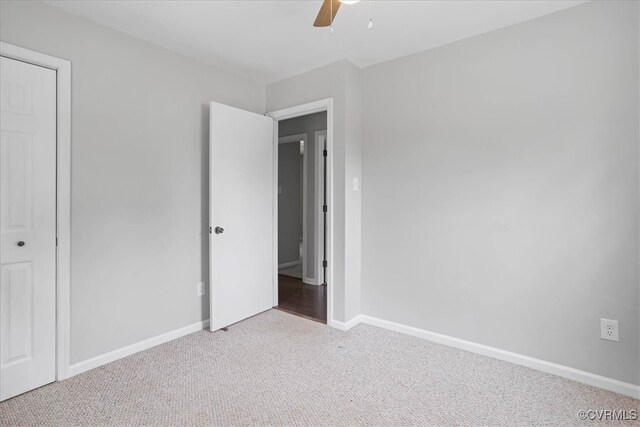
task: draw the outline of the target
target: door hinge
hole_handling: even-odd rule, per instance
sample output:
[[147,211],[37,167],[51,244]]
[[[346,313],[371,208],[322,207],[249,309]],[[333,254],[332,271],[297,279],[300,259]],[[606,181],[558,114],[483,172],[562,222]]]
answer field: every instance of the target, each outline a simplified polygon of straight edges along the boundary
[[323,212],[324,212],[326,213],[328,209],[327,205],[325,205],[327,204],[323,205]]
[[327,157],[328,153],[326,149],[324,150],[323,151],[323,156],[326,157]]
[[56,247],[58,247],[58,237],[56,237]]
[[212,234],[212,228],[210,225],[209,229],[209,233]]
[[324,268],[328,267],[328,262],[325,260],[323,260],[323,264],[322,264]]

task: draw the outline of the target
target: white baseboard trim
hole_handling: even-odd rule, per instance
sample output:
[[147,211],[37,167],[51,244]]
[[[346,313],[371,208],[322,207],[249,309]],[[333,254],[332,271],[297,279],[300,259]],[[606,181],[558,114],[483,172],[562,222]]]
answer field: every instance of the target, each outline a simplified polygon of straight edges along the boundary
[[302,279],[303,283],[316,286],[320,286],[320,282],[319,284],[314,278],[304,278]]
[[281,269],[293,267],[301,264],[301,261],[299,260],[296,261],[286,262],[278,265],[278,269]]
[[350,329],[358,324],[362,322],[362,317],[363,316],[359,315],[355,317],[346,322],[343,322],[332,319],[328,322],[328,326],[338,329],[342,331],[346,331]]
[[147,339],[127,346],[71,365],[69,368],[69,374],[68,378],[128,356],[136,353],[156,346],[207,328],[210,324],[208,319]]
[[[640,386],[569,367],[496,348],[417,328],[369,316],[365,315],[359,315],[346,322],[331,319],[327,325],[345,332],[358,324],[363,323],[420,338],[466,351],[523,366],[562,377],[582,383],[625,395],[640,400]],[[201,330],[207,328],[209,324],[208,319],[145,340],[74,364],[69,367],[69,378],[87,371],[139,352]]]
[[488,346],[417,328],[361,314],[349,322],[358,321],[350,327],[358,323],[363,323],[424,339],[474,353],[508,362],[565,378],[635,398],[640,400],[640,386],[569,367],[553,363],[527,356]]

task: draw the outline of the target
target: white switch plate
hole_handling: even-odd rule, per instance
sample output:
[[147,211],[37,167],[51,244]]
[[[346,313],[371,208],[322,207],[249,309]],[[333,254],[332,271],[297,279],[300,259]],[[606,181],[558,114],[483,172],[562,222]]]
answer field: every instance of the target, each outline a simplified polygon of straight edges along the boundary
[[206,291],[205,284],[205,282],[199,282],[197,285],[197,292],[198,296],[204,296]]
[[358,177],[354,177],[353,180],[353,191],[359,191],[359,179]]
[[601,339],[617,342],[619,342],[619,324],[617,320],[614,320],[601,318]]

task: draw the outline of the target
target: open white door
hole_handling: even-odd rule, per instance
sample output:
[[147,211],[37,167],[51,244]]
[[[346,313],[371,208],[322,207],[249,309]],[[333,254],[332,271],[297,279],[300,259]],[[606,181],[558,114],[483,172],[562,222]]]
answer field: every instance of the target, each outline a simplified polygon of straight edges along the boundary
[[273,119],[258,114],[211,102],[210,109],[210,247],[210,328],[212,332],[272,308],[273,298],[274,257],[273,250]]

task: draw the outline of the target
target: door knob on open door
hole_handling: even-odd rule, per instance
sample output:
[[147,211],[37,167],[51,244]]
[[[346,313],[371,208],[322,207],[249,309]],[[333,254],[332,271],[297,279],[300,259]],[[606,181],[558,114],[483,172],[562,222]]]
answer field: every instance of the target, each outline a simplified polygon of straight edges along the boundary
[[225,230],[221,227],[217,226],[214,230],[215,234],[222,234],[224,231]]

